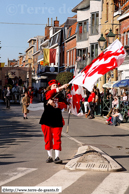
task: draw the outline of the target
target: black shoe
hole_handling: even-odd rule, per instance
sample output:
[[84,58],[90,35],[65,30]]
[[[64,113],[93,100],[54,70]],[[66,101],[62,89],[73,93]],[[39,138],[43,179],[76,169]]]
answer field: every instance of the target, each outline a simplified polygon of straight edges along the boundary
[[93,119],[94,118],[90,116],[89,119]]
[[46,163],[50,163],[53,162],[53,158],[49,157],[46,161]]
[[26,119],[28,119],[27,116]]
[[22,118],[25,119],[25,117]]
[[61,164],[62,162],[62,161],[58,156],[54,161],[55,164]]

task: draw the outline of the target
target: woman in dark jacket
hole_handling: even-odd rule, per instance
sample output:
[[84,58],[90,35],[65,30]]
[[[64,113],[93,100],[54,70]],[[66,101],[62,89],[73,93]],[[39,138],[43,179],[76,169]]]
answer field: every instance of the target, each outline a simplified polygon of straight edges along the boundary
[[[60,87],[58,87],[58,81],[56,80],[52,80],[48,82],[49,85],[45,94],[44,109],[44,111],[41,117],[40,122],[43,133],[44,134],[45,148],[47,150],[48,154],[48,159],[45,161],[48,163],[53,162],[52,153],[52,149],[55,150],[55,158],[54,162],[57,163],[62,163],[62,162],[59,157],[59,154],[61,150],[61,136],[62,128],[64,124],[64,118],[63,120],[61,109],[66,108],[67,108],[67,105],[65,99],[63,99],[60,95],[60,93],[58,96],[59,91],[63,90],[65,87],[65,90],[68,86],[68,84],[66,84]],[[53,142],[54,139],[54,144]],[[56,98],[55,96],[56,94]]]

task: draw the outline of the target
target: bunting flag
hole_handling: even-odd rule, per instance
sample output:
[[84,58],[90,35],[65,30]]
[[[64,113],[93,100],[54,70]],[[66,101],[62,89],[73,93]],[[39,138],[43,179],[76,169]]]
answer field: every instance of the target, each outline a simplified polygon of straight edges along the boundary
[[50,63],[54,63],[55,65],[56,57],[56,49],[50,49],[44,48],[46,49],[43,49],[44,54],[44,58],[43,65],[48,65]]
[[76,84],[80,86],[82,86],[86,88],[90,91],[92,91],[94,85],[98,78],[99,78],[108,72],[120,66],[123,62],[125,58],[126,54],[126,52],[121,43],[117,38],[111,45],[109,45],[105,51],[104,51],[88,65],[74,78],[68,83],[71,84]]
[[43,65],[48,65],[50,62],[49,57],[50,59],[50,50],[45,48],[44,50],[43,48],[44,58]]
[[5,63],[0,63],[0,67],[4,67],[5,65]]

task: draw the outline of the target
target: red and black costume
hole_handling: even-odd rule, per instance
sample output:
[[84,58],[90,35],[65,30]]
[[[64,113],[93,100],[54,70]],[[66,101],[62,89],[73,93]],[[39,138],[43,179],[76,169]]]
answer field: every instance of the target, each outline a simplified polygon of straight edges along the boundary
[[[30,103],[34,102],[33,101],[33,96],[34,98],[33,91],[28,91],[28,96],[30,99]],[[30,86],[29,89],[32,89]]]
[[[48,91],[47,91],[45,95],[44,110],[44,111],[41,117],[40,122],[42,130],[44,135],[45,145],[45,149],[48,150],[54,149],[55,150],[60,150],[61,152],[61,136],[62,128],[64,124],[64,118],[63,120],[61,109],[66,108],[67,108],[67,103],[66,105],[65,99],[63,99],[60,95],[60,94],[54,99],[53,100],[56,105],[56,108],[52,106],[49,104],[47,104],[48,100],[53,98],[57,93],[58,89],[53,89]],[[54,139],[54,143],[53,141]]]

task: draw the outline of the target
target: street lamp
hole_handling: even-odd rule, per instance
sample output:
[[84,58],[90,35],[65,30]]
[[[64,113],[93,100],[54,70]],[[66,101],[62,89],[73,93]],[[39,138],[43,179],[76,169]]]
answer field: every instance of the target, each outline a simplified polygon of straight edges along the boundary
[[[110,32],[107,34],[106,38],[107,36],[107,41],[109,45],[112,44],[115,38],[115,34],[113,33],[111,29],[110,28]],[[101,36],[98,40],[99,48],[100,46],[101,51],[103,51],[106,41],[106,40],[103,36],[103,34],[101,34]],[[106,100],[106,88],[104,88],[104,100]],[[106,73],[104,76],[104,83],[106,83]]]
[[112,31],[110,27],[110,31],[107,35],[108,43],[109,45],[113,43],[115,39],[115,35]]
[[103,34],[101,34],[101,36],[98,40],[99,48],[100,46],[101,51],[103,51],[106,41],[106,40],[103,36]]
[[[103,51],[106,41],[106,40],[103,36],[103,34],[101,34],[101,36],[98,40],[99,48],[100,46],[101,51]],[[104,99],[106,99],[106,88],[104,88]],[[106,73],[104,76],[104,83],[106,83]]]
[[29,57],[28,59],[29,69],[29,87],[32,87],[32,73],[31,68],[32,58]]

